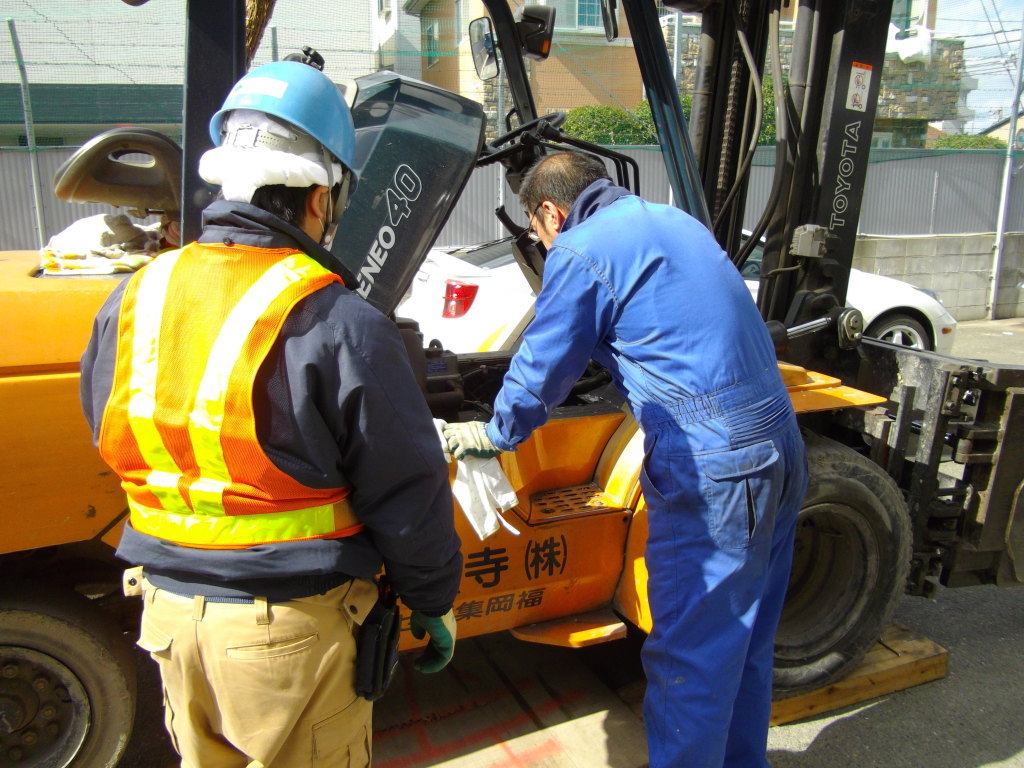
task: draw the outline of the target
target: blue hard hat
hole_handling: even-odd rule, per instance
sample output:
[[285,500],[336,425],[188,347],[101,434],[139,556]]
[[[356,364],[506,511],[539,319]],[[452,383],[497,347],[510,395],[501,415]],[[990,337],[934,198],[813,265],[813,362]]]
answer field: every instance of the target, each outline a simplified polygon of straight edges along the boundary
[[316,139],[349,171],[353,171],[355,136],[353,122],[349,108],[336,85],[318,69],[298,61],[280,61],[266,64],[250,71],[237,82],[228,94],[221,109],[211,117],[209,131],[215,146],[220,146],[223,140],[221,129],[227,113],[238,109],[257,110],[285,121]]

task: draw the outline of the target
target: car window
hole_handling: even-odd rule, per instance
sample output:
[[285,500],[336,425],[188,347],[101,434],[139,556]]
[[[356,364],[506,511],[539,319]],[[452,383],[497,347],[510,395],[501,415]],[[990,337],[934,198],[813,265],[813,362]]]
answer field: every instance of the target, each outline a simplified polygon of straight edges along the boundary
[[763,246],[758,245],[753,251],[745,262],[741,272],[742,276],[746,279],[758,279],[760,276],[763,253]]
[[507,238],[476,247],[453,250],[449,254],[469,264],[487,269],[491,269],[514,262],[511,243]]

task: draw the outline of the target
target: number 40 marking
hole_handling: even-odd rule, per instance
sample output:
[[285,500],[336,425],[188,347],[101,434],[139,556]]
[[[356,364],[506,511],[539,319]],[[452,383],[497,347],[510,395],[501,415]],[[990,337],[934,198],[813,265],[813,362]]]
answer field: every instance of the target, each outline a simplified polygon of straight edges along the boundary
[[396,169],[393,179],[393,184],[386,189],[386,201],[388,208],[391,226],[396,226],[411,213],[409,203],[417,200],[422,190],[421,179],[407,164],[403,164]]

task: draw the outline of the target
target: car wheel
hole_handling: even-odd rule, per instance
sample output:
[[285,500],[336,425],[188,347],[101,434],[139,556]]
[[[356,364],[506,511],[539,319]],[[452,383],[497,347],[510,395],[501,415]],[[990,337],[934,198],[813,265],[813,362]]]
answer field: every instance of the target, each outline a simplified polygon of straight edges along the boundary
[[805,431],[809,476],[808,490],[799,515],[792,570],[776,640],[773,679],[777,699],[823,687],[851,672],[882,634],[903,594],[910,562],[911,538],[909,511],[897,486],[879,466],[842,444]]
[[135,706],[135,669],[130,647],[113,622],[103,619],[94,604],[76,593],[23,582],[6,584],[0,596],[0,750],[0,764],[62,768],[73,765],[94,768],[112,768],[120,759],[131,733]]
[[933,346],[929,333],[919,320],[905,314],[893,314],[877,319],[866,331],[864,335],[901,346],[922,350],[933,351]]

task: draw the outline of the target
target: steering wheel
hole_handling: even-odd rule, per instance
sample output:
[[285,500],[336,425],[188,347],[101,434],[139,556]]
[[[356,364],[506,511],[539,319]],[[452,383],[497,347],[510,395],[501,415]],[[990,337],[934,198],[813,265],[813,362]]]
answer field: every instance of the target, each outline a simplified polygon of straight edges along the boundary
[[[485,144],[481,159],[490,159],[507,145],[535,129],[544,122],[555,128],[561,127],[567,117],[565,112],[557,111],[539,117],[529,121]],[[503,152],[509,152],[513,147],[507,147]]]

